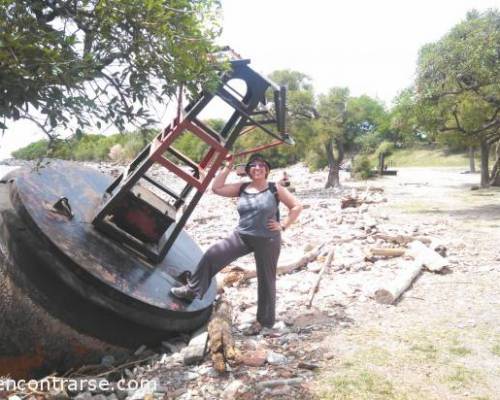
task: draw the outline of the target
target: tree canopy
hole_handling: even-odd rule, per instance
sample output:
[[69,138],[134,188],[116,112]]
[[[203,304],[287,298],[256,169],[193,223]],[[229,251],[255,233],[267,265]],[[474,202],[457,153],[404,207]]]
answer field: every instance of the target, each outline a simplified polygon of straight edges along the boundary
[[500,11],[490,10],[483,13],[473,11],[469,12],[465,20],[452,28],[450,32],[437,42],[426,45],[421,49],[417,67],[416,91],[420,104],[425,110],[425,118],[421,118],[421,124],[429,131],[458,135],[466,142],[478,142],[482,144],[483,159],[486,158],[486,163],[482,169],[483,174],[482,181],[484,186],[487,176],[487,164],[488,144],[500,140]]
[[154,122],[147,110],[148,101],[165,102],[182,82],[192,88],[215,81],[216,76],[210,55],[214,50],[213,41],[220,32],[218,13],[220,6],[218,0],[0,0],[0,119],[0,127],[5,129],[7,121],[28,118],[34,120],[48,135],[56,126],[81,128],[90,125],[95,117],[98,128],[101,121],[114,124],[121,130],[128,121],[144,126]]

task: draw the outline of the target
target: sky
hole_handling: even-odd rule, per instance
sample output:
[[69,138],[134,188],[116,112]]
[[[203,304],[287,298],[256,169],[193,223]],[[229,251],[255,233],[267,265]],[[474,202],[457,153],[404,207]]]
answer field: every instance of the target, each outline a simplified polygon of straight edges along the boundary
[[[291,69],[307,74],[311,79],[317,93],[326,92],[329,88],[337,86],[348,87],[352,96],[368,95],[379,99],[389,106],[398,92],[412,84],[419,50],[424,44],[437,41],[455,25],[465,18],[466,12],[474,8],[481,11],[491,8],[500,8],[500,0],[306,0],[222,0],[223,30],[219,43],[230,46],[243,57],[251,59],[253,68],[264,74],[280,69]],[[11,126],[0,138],[0,160],[9,156],[11,151],[44,137],[33,124],[20,122]]]

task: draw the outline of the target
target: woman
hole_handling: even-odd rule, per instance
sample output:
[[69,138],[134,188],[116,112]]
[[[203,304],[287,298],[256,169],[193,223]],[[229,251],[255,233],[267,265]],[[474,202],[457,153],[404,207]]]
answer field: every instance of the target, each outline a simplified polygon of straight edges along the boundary
[[[189,277],[186,285],[170,289],[172,295],[181,299],[192,300],[198,296],[202,298],[209,286],[213,276],[226,266],[238,258],[253,252],[256,263],[258,286],[258,298],[257,321],[253,328],[256,333],[262,327],[272,327],[275,322],[276,282],[276,268],[280,252],[281,238],[281,232],[288,228],[299,216],[302,206],[286,188],[268,182],[267,178],[271,168],[269,163],[259,154],[253,154],[245,166],[245,170],[252,181],[248,183],[238,183],[226,184],[227,177],[232,169],[233,159],[229,161],[228,165],[217,175],[213,182],[212,189],[215,194],[226,197],[239,197],[237,209],[240,216],[238,227],[229,237],[211,246],[206,252],[200,261],[194,274]],[[278,204],[277,197],[289,210],[287,217],[282,221],[278,220]]]

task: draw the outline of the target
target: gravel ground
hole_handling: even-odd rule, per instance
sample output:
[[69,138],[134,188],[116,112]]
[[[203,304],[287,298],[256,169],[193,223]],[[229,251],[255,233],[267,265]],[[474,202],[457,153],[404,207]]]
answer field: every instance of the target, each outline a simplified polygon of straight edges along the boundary
[[[301,164],[287,169],[297,196],[305,206],[299,222],[285,233],[279,265],[289,264],[316,246],[323,244],[319,257],[296,272],[280,276],[277,283],[278,299],[277,307],[278,323],[272,332],[249,338],[241,332],[256,316],[256,279],[225,288],[225,296],[233,306],[233,331],[237,347],[244,356],[241,362],[230,365],[227,373],[220,375],[215,372],[208,357],[193,366],[183,364],[183,353],[190,336],[180,337],[155,349],[146,349],[146,362],[114,369],[114,378],[146,378],[155,382],[154,388],[124,393],[119,398],[178,399],[264,398],[387,399],[500,399],[500,293],[497,282],[500,277],[499,261],[500,191],[496,189],[470,190],[480,180],[477,174],[462,174],[457,168],[400,168],[398,175],[365,182],[350,181],[348,174],[342,174],[342,188],[323,189],[327,171],[310,173]],[[410,260],[401,257],[391,259],[366,257],[370,247],[396,247],[376,237],[377,233],[426,236],[446,251],[449,268],[446,274],[423,272],[395,305],[379,305],[373,298],[374,289],[394,279]],[[207,193],[193,214],[186,228],[204,249],[233,230],[237,220],[234,199],[223,198]],[[335,250],[335,261],[323,276],[312,307],[306,307],[314,281],[332,246]],[[355,192],[359,196],[366,194],[373,203],[354,208],[340,209],[341,198]],[[252,256],[237,260],[231,267],[254,268]],[[94,398],[102,394],[82,392],[80,398]],[[366,191],[366,186],[382,188],[383,192]],[[282,172],[277,169],[270,178],[278,179]],[[100,169],[107,171],[116,168],[101,164]],[[116,393],[108,394],[107,399],[112,400]],[[161,178],[171,183],[170,177]]]

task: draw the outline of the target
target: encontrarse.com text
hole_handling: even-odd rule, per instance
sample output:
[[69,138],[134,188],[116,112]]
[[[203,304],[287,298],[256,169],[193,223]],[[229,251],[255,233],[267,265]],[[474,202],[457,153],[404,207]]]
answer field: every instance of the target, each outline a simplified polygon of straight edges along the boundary
[[105,379],[86,379],[80,378],[76,379],[70,378],[49,378],[38,380],[28,380],[0,379],[0,392],[5,391],[11,392],[14,391],[38,391],[42,392],[54,390],[84,391],[111,391],[115,390],[126,391],[134,391],[144,387],[150,387],[154,392],[155,388],[150,385],[156,385],[157,381],[143,379],[139,380],[129,379],[122,379],[116,382],[110,382]]

